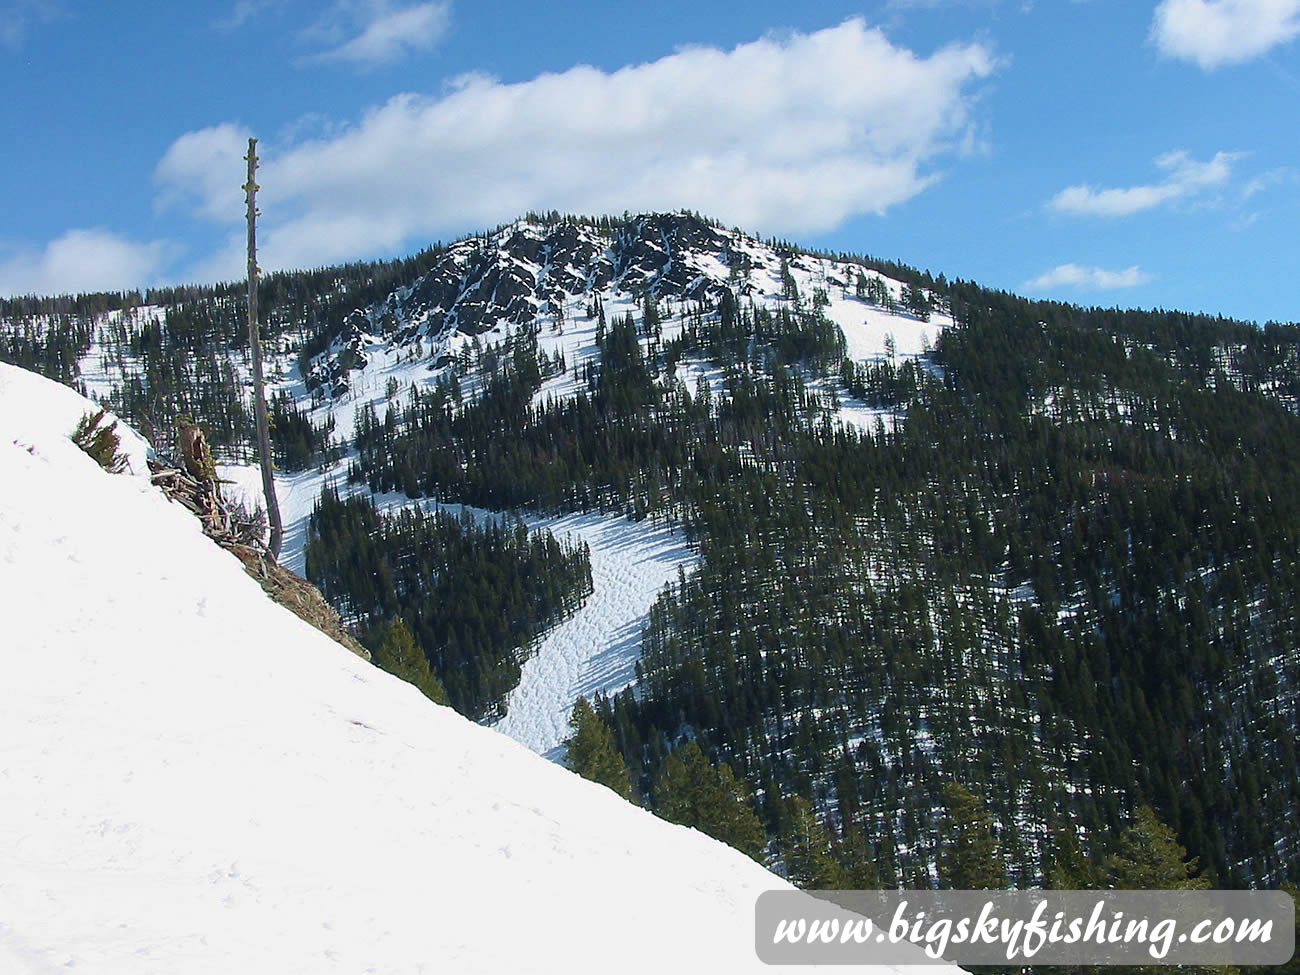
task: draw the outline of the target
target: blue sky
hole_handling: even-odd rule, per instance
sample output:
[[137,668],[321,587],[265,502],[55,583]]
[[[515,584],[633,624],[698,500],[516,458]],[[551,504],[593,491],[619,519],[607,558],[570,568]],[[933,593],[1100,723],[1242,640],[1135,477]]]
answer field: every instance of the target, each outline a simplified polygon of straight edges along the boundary
[[0,294],[61,292],[236,279],[242,274],[243,156],[249,135],[259,137],[262,267],[297,267],[403,254],[513,219],[529,208],[588,213],[691,208],[764,236],[889,258],[1021,293],[1092,304],[1182,308],[1262,321],[1300,318],[1300,0],[910,0],[707,3],[670,0],[649,4],[440,0],[223,0],[183,4],[0,0],[0,119],[8,136],[0,173],[9,190],[0,235]]

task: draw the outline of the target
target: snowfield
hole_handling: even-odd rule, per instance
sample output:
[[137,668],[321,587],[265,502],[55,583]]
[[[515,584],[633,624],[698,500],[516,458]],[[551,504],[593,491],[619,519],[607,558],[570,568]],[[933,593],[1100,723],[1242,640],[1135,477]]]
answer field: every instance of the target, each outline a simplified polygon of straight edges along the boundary
[[[65,436],[90,404],[62,386],[0,364],[0,959],[5,975],[84,970],[99,975],[296,973],[709,972],[759,971],[751,928],[756,895],[786,884],[742,855],[695,832],[668,825],[497,733],[473,724],[363,661],[268,600],[235,560],[201,535],[196,520],[139,476],[106,474]],[[132,442],[133,465],[142,460],[143,444]]]
[[636,680],[635,668],[641,652],[641,634],[651,606],[664,587],[677,579],[679,571],[691,572],[697,561],[680,532],[609,516],[575,515],[530,522],[530,527],[544,527],[558,538],[579,538],[590,546],[593,592],[582,608],[543,637],[535,653],[522,664],[520,684],[508,695],[506,716],[494,727],[538,753],[559,761],[562,756],[561,741],[572,732],[567,724],[577,698],[620,692]]

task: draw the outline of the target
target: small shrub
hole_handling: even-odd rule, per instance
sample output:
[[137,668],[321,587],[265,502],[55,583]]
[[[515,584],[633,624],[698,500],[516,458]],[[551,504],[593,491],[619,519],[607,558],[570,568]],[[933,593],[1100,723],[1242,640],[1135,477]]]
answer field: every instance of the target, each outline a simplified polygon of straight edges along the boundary
[[99,427],[107,412],[105,408],[100,408],[97,412],[84,414],[71,435],[73,442],[110,473],[121,473],[126,469],[128,462],[126,455],[120,452],[120,439],[116,431],[117,421],[105,427]]

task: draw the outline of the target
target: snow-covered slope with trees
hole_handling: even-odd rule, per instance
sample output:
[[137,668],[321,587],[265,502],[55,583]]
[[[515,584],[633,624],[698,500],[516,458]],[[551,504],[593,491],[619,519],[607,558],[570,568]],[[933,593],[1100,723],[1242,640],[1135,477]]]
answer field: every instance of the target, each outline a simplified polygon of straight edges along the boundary
[[[429,271],[375,303],[356,309],[341,319],[326,350],[297,364],[280,356],[272,388],[288,396],[318,430],[330,429],[341,443],[351,439],[357,417],[368,413],[381,423],[410,404],[414,392],[454,383],[457,399],[472,400],[527,333],[545,374],[533,404],[565,400],[589,388],[587,370],[601,368],[601,337],[609,321],[632,315],[647,353],[681,338],[701,317],[716,318],[718,302],[729,299],[776,315],[814,308],[843,331],[845,355],[858,364],[919,357],[952,321],[927,293],[850,261],[819,257],[718,227],[690,214],[647,214],[618,225],[534,217],[452,244]],[[536,751],[554,756],[576,697],[615,693],[631,683],[649,608],[662,587],[697,564],[680,533],[611,515],[565,515],[558,518],[529,517],[530,526],[580,538],[591,548],[594,592],[584,608],[551,631],[524,663],[522,679],[497,727]],[[286,530],[285,565],[303,573],[308,520],[323,483],[335,483],[345,494],[367,488],[345,483],[350,454],[330,464],[276,476]],[[849,425],[869,430],[879,418],[892,427],[895,416],[852,396],[834,369],[802,377],[827,414]],[[728,398],[728,372],[736,363],[719,363],[693,352],[658,381],[696,391],[703,382],[717,400]],[[104,351],[101,340],[82,361],[82,378],[93,395],[111,393],[114,364],[130,360]],[[260,503],[260,475],[255,467],[229,465],[221,470],[251,507]],[[386,511],[416,503],[402,492],[381,492],[375,500]],[[426,499],[418,503],[426,511],[437,505]]]
[[785,884],[742,855],[691,831],[667,824],[445,708],[363,661],[267,600],[234,559],[202,536],[194,519],[139,476],[107,474],[68,440],[67,433],[90,405],[64,387],[0,364],[0,888],[0,970],[17,975],[68,969],[111,973],[470,972],[759,970],[752,944],[752,908],[758,892]]

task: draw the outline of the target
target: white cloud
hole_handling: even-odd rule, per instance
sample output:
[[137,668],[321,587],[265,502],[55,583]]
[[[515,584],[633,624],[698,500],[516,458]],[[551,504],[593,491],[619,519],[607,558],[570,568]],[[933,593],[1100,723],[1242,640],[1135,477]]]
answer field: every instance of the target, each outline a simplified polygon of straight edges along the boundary
[[1232,164],[1243,154],[1219,152],[1209,162],[1198,162],[1181,150],[1164,154],[1155,160],[1157,166],[1168,174],[1162,182],[1125,188],[1098,189],[1088,185],[1075,185],[1061,191],[1047,204],[1053,209],[1073,215],[1124,216],[1153,208],[1172,201],[1195,195],[1226,183],[1231,177]]
[[59,18],[63,13],[63,3],[59,0],[0,0],[0,46],[15,48],[19,46],[28,30],[31,26],[50,22]]
[[284,0],[237,0],[227,17],[214,21],[213,26],[220,30],[230,32],[238,29],[267,9],[280,6]]
[[1032,292],[1049,291],[1063,287],[1091,290],[1110,290],[1134,287],[1148,282],[1151,277],[1137,266],[1117,271],[1071,263],[1067,263],[1056,267],[1022,285],[1021,290]]
[[[996,59],[982,44],[952,45],[923,58],[892,43],[858,18],[828,30],[759,40],[730,50],[690,47],[656,61],[607,72],[586,65],[511,85],[480,76],[461,77],[440,97],[400,94],[336,134],[265,149],[259,201],[265,214],[265,267],[306,266],[397,249],[404,242],[498,224],[531,208],[592,213],[689,208],[769,234],[829,230],[855,214],[880,213],[914,196],[937,179],[935,163],[960,152],[974,126],[972,86],[996,70]],[[229,200],[239,167],[200,148],[234,144],[237,127],[226,125],[185,135],[168,151],[156,174],[165,198],[196,197],[204,215],[232,217]]]
[[330,45],[328,49],[307,59],[316,62],[343,62],[365,67],[372,67],[398,60],[408,55],[431,49],[445,33],[450,23],[450,2],[427,2],[394,8],[387,0],[337,0],[334,6],[304,36]]
[[24,251],[0,259],[0,295],[57,294],[118,290],[155,284],[162,266],[176,249],[166,242],[136,243],[102,229],[77,229],[68,231],[38,252]]
[[1258,175],[1249,180],[1241,190],[1241,199],[1246,202],[1258,194],[1269,190],[1276,186],[1300,183],[1300,170],[1290,167],[1279,167]]
[[196,205],[199,213],[206,218],[220,222],[242,218],[246,209],[242,187],[246,173],[246,158],[250,132],[242,126],[226,123],[183,135],[171,145],[155,168],[154,179],[161,189],[157,203],[162,208],[184,203]]
[[1204,70],[1212,70],[1221,66],[1250,60],[1300,35],[1300,0],[1163,0],[1156,9],[1150,33],[1154,43],[1165,56],[1194,61]]

